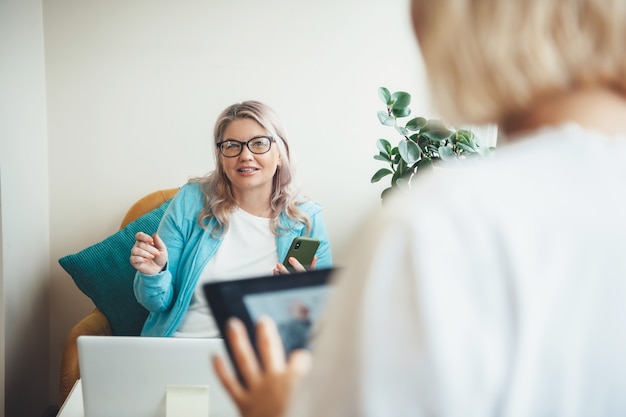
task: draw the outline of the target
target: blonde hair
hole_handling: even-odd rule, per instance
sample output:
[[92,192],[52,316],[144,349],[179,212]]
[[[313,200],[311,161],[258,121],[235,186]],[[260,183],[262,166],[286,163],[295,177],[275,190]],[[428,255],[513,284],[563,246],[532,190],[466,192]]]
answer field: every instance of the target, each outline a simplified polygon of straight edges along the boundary
[[[280,153],[281,163],[274,176],[270,205],[273,215],[271,221],[271,229],[275,234],[279,234],[279,215],[284,212],[286,216],[294,220],[305,224],[307,235],[311,230],[311,219],[296,206],[306,200],[298,196],[293,183],[293,169],[291,165],[289,146],[281,123],[275,112],[269,106],[257,101],[246,101],[228,106],[218,117],[214,127],[214,143],[216,144],[222,140],[226,127],[235,120],[248,119],[254,120],[266,130],[268,134],[274,138],[274,144]],[[198,222],[202,227],[206,227],[208,218],[214,216],[219,223],[211,232],[213,236],[218,237],[223,235],[228,229],[231,214],[238,206],[233,194],[230,181],[226,175],[219,152],[215,149],[215,170],[203,177],[190,179],[201,184],[204,197],[204,206],[198,217]]]
[[413,0],[412,7],[413,22],[427,70],[435,104],[445,119],[453,123],[497,123],[527,108],[539,97],[578,88],[600,85],[626,94],[626,0]]

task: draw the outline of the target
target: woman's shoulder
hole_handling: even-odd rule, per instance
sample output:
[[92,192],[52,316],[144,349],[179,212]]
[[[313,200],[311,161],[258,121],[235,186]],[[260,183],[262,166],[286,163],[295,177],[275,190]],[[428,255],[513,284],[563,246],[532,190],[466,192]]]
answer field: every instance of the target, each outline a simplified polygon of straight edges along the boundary
[[173,200],[172,201],[172,205],[180,210],[188,211],[190,210],[194,211],[202,207],[203,196],[202,183],[195,181],[189,181],[180,187]]
[[303,196],[299,196],[296,200],[296,207],[306,213],[307,215],[312,216],[322,211],[323,207],[320,203],[309,199]]
[[199,181],[195,181],[191,180],[186,183],[179,188],[177,195],[179,195],[183,198],[194,198],[203,194],[203,189],[202,185]]

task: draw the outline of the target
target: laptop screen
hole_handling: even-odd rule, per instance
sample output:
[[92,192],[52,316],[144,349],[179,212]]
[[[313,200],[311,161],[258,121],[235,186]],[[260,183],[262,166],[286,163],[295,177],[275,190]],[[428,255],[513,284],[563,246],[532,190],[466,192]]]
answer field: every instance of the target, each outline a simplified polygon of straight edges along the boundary
[[222,386],[214,372],[210,357],[216,354],[224,356],[226,352],[222,338],[176,338],[113,336],[79,336],[78,341],[79,360],[85,417],[162,417],[166,416],[167,399],[173,388],[202,388],[206,391],[205,399],[208,403],[209,416],[221,417],[232,417],[239,416],[235,405]]

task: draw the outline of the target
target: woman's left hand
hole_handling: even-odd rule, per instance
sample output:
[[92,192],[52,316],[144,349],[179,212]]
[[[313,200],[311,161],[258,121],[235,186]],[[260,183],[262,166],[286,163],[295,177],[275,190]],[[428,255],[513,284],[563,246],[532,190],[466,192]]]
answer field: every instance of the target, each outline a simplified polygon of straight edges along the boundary
[[237,319],[229,319],[226,337],[228,338],[235,362],[241,374],[244,384],[234,375],[229,371],[221,357],[213,357],[214,368],[220,381],[236,404],[242,417],[275,417],[284,415],[294,384],[310,369],[311,361],[311,353],[302,349],[293,351],[286,362],[283,347],[279,332],[273,320],[269,318],[261,318],[256,324],[257,343],[260,361],[258,361],[243,323]]
[[[302,272],[307,270],[295,257],[291,257],[287,260],[293,268],[298,272]],[[278,263],[273,271],[273,275],[288,274],[291,272],[282,264]],[[308,269],[316,269],[316,264],[318,257],[314,256],[312,263]]]

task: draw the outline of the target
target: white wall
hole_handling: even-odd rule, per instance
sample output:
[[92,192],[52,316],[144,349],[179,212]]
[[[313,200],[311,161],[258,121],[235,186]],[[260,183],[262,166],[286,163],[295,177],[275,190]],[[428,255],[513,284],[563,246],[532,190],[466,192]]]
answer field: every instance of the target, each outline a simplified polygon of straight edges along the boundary
[[1,263],[2,297],[1,306],[4,323],[2,345],[4,416],[11,417],[42,416],[49,401],[49,351],[49,246],[48,162],[46,134],[45,79],[42,10],[41,0],[1,0],[0,5],[0,166],[2,171],[0,181],[1,209]]
[[382,0],[183,0],[179,1],[129,0],[44,0],[50,178],[51,304],[51,398],[56,398],[59,357],[64,338],[71,326],[93,307],[89,300],[78,291],[67,274],[58,266],[57,259],[101,240],[116,230],[126,209],[140,197],[154,190],[182,185],[191,176],[202,175],[212,169],[211,129],[218,112],[231,103],[249,98],[268,102],[281,116],[297,158],[303,191],[324,205],[336,262],[341,264],[351,236],[368,209],[378,205],[383,184],[370,184],[369,178],[382,165],[373,159],[376,140],[390,131],[379,124],[375,113],[383,108],[376,93],[379,86],[415,92],[415,113],[426,113],[423,73],[410,26],[407,0],[396,1]]
[[[5,325],[4,308],[0,306],[0,410],[4,410],[5,404]],[[4,276],[3,272],[4,268],[3,259],[3,250],[0,250],[0,300],[2,300],[2,306],[4,306]],[[0,248],[3,248],[2,229],[2,188],[0,185]],[[0,164],[0,184],[2,184],[2,167]]]

